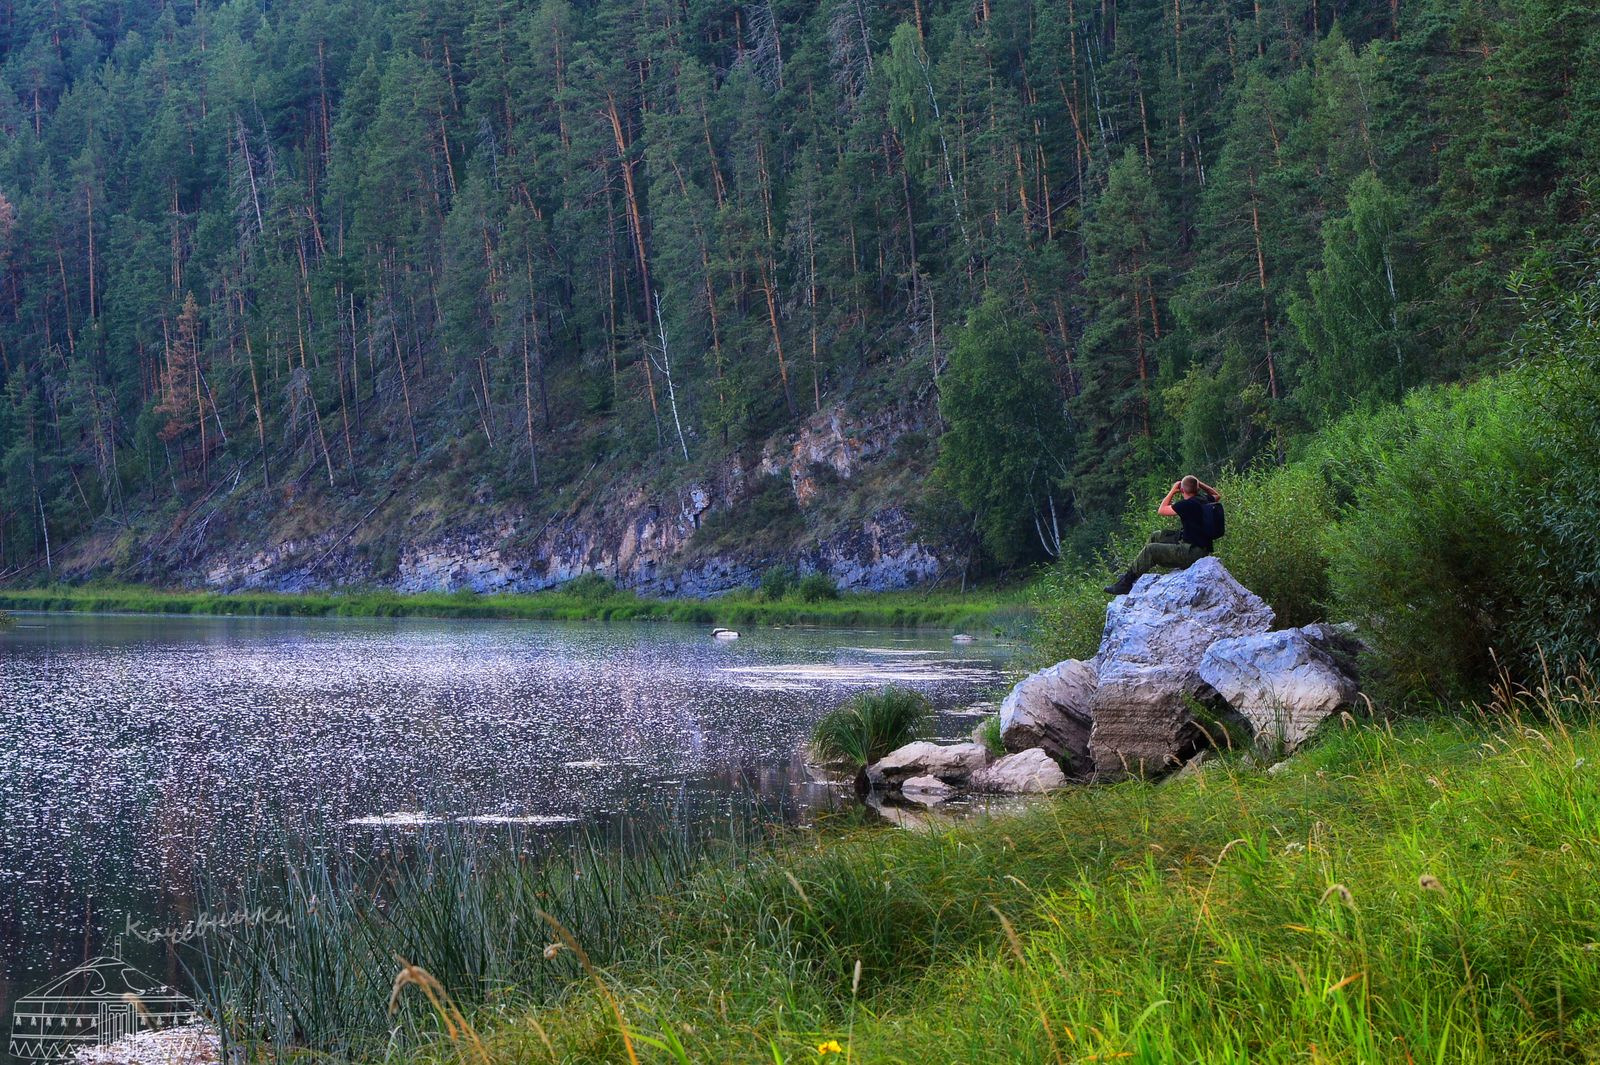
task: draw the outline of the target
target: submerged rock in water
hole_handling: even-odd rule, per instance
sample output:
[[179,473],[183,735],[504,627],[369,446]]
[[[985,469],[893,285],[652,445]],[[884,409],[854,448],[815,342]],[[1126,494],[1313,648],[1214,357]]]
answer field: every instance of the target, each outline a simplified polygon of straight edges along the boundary
[[1115,598],[1110,605],[1099,651],[1093,662],[1098,681],[1091,707],[1093,725],[1088,748],[1098,776],[1157,773],[1173,766],[1198,739],[1192,708],[1216,697],[1197,669],[1209,645],[1220,639],[1266,633],[1275,617],[1266,603],[1239,583],[1215,557],[1209,556],[1178,572],[1140,577],[1131,593]]
[[1069,660],[1032,674],[1017,685],[1001,704],[1000,712],[1002,740],[1008,752],[1017,753],[1033,748],[1041,748],[1076,771],[1086,772],[1090,765],[1089,743],[1092,727],[1092,702],[1097,680],[1096,669],[1092,663]]
[[1199,666],[1199,675],[1252,725],[1259,743],[1280,743],[1289,750],[1302,743],[1324,719],[1355,700],[1359,689],[1355,675],[1324,647],[1335,640],[1327,626],[1316,626],[1310,631],[1294,629],[1216,640],[1207,650]]
[[981,744],[973,742],[942,744],[925,741],[917,741],[901,747],[866,769],[867,779],[874,789],[897,788],[912,777],[932,776],[950,785],[964,785],[973,773],[987,765],[990,759],[989,751]]
[[957,789],[934,776],[929,775],[909,778],[901,784],[902,795],[907,799],[925,806],[931,806],[945,801],[957,794]]
[[973,791],[1006,794],[1035,794],[1057,790],[1069,784],[1067,777],[1055,760],[1042,748],[1034,748],[1004,756],[992,764],[975,772],[969,780]]

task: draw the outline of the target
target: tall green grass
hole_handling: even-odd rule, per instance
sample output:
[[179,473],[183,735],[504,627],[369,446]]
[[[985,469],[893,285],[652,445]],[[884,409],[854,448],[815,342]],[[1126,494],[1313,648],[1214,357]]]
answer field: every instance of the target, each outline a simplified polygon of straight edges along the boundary
[[926,695],[913,689],[898,687],[886,687],[875,691],[859,693],[823,716],[814,727],[810,743],[813,754],[826,761],[843,761],[859,767],[879,760],[893,750],[915,739],[932,715],[932,703]]
[[400,965],[419,967],[456,1010],[492,1009],[510,996],[522,1004],[556,1001],[583,973],[577,955],[561,945],[564,933],[582,944],[591,964],[617,961],[623,944],[636,945],[650,938],[656,900],[686,880],[708,854],[734,864],[751,849],[755,817],[733,817],[724,824],[690,829],[664,811],[608,829],[592,825],[553,842],[507,833],[488,835],[454,826],[428,828],[380,853],[342,853],[324,842],[281,840],[284,856],[231,883],[214,878],[202,887],[202,909],[208,912],[264,912],[278,919],[242,924],[204,940],[188,964],[209,1015],[220,1018],[229,1041],[280,1055],[307,1050],[342,1058],[378,1055],[393,1041],[415,1044],[438,1031],[440,1018],[423,998],[407,997],[389,1009]]
[[[290,1029],[284,1044],[388,1061],[491,1061],[623,1062],[630,1044],[643,1062],[813,1062],[832,1040],[855,1062],[1057,1063],[1087,1061],[1546,1062],[1588,1060],[1600,1015],[1600,689],[1583,677],[1562,685],[1508,693],[1473,717],[1329,726],[1320,741],[1273,773],[1228,757],[1195,775],[1071,792],[1015,815],[911,832],[860,829],[802,834],[696,862],[660,858],[630,881],[602,856],[536,866],[511,876],[464,851],[443,852],[428,874],[400,873],[377,908],[363,882],[307,878],[298,947],[234,957],[233,982],[264,972],[277,1000],[326,1011],[325,1021]],[[400,965],[391,952],[427,970],[471,1024],[451,1037],[422,998],[391,1019],[386,997]],[[532,906],[571,922],[581,959]],[[309,1038],[363,1030],[366,1041]],[[302,960],[334,953],[337,964]]]
[[[1588,1060],[1600,1023],[1600,845],[1600,693],[1570,690],[1508,700],[1478,719],[1338,728],[1276,775],[1235,760],[1155,787],[1141,782],[1075,792],[1018,816],[919,833],[858,833],[755,853],[741,868],[713,864],[656,902],[657,930],[603,971],[617,1008],[592,987],[577,987],[557,1003],[481,1015],[487,1054],[495,1061],[623,1061],[618,1016],[634,1034],[680,1049],[641,1055],[641,1061],[814,1061],[832,1039],[856,1062],[1060,1063],[1085,1061],[1542,1062]],[[412,1057],[437,1061],[456,1052],[441,1043]]]

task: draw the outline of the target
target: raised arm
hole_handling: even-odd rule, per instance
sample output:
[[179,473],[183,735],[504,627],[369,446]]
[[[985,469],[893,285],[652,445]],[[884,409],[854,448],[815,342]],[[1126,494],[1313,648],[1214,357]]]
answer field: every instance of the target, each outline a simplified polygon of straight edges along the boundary
[[1222,496],[1219,490],[1209,485],[1202,481],[1200,485],[1201,490],[1211,495],[1215,501],[1220,501]]
[[1158,514],[1164,516],[1176,516],[1176,512],[1171,505],[1173,497],[1177,495],[1181,492],[1181,482],[1175,482],[1158,507]]

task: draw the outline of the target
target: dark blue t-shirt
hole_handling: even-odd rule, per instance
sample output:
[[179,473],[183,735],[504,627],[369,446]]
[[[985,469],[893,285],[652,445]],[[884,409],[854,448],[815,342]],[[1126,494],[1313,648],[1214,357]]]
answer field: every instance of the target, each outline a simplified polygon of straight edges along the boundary
[[1182,521],[1182,540],[1207,552],[1212,551],[1213,543],[1208,530],[1205,511],[1206,504],[1210,502],[1210,497],[1202,492],[1192,497],[1180,499],[1172,504],[1172,508]]

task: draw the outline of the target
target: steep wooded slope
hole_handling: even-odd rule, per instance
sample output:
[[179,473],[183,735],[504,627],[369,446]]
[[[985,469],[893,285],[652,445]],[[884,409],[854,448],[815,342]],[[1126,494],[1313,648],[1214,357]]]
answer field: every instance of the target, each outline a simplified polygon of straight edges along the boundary
[[[925,580],[972,557],[1010,565],[1103,533],[1130,483],[1157,465],[1215,467],[1286,452],[1295,436],[1350,408],[1491,365],[1512,321],[1503,281],[1529,255],[1559,263],[1589,217],[1600,110],[1596,12],[1582,0],[1259,0],[1244,2],[649,0],[312,0],[293,3],[0,0],[0,577],[88,574],[300,586],[341,581],[536,586],[592,567],[659,590],[703,590],[744,580],[783,557],[865,584]],[[1018,379],[1002,409],[947,402],[949,417],[1016,422],[1033,445],[973,493],[953,454],[939,464],[939,394],[952,358],[970,360],[956,381]],[[1009,330],[1000,346],[958,328],[988,298]]]

